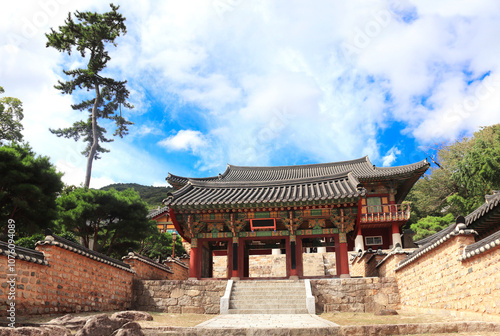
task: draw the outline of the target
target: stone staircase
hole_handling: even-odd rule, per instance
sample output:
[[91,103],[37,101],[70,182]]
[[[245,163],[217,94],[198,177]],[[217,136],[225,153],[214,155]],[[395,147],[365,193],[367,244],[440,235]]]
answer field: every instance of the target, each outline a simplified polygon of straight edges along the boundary
[[229,302],[228,314],[308,314],[306,303],[306,293],[304,281],[286,280],[259,280],[255,281],[249,280],[243,281],[235,281],[232,290]]

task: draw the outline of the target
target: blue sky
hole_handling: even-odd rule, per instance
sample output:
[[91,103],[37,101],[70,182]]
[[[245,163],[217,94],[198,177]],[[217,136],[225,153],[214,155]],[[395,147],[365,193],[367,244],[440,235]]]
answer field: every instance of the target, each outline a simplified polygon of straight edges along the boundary
[[[164,185],[168,172],[185,176],[212,176],[224,171],[227,163],[238,165],[291,165],[348,160],[368,155],[376,166],[402,165],[422,160],[439,144],[452,142],[485,126],[500,122],[500,45],[497,40],[500,29],[500,3],[494,0],[462,1],[297,1],[188,0],[182,1],[116,1],[126,19],[128,34],[117,40],[118,48],[110,48],[111,58],[106,73],[117,79],[127,80],[134,109],[125,114],[135,124],[127,137],[104,146],[112,151],[94,163],[91,187],[100,187],[114,182]],[[68,126],[85,116],[70,109],[75,98],[61,95],[52,86],[64,76],[61,69],[82,66],[82,60],[77,57],[65,57],[54,50],[45,48],[45,32],[62,24],[68,13],[77,10],[108,11],[108,5],[101,1],[34,0],[4,3],[0,15],[0,83],[7,95],[20,98],[25,104],[24,135],[38,154],[50,156],[68,184],[80,185],[84,180],[85,158],[79,154],[85,145],[53,136],[47,129]]]

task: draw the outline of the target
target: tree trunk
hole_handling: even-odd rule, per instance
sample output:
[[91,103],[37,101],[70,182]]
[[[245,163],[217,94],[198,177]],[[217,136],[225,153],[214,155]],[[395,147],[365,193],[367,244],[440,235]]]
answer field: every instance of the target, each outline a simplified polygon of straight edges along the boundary
[[88,156],[86,174],[84,186],[87,190],[89,188],[93,161],[98,147],[97,119],[97,109],[99,102],[100,98],[99,85],[97,82],[95,85],[96,96],[92,111],[92,126],[93,142]]

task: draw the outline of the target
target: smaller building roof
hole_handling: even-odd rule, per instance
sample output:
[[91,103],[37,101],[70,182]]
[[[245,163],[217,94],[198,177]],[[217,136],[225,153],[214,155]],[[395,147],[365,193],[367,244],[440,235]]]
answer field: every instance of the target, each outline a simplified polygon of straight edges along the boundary
[[163,207],[159,207],[156,209],[150,210],[147,216],[148,219],[153,219],[158,216],[169,212],[169,207],[167,206]]

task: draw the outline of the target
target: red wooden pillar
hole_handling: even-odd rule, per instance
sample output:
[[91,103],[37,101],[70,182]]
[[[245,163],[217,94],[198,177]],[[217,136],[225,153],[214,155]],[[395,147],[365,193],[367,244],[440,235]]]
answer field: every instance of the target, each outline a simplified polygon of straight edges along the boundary
[[336,263],[336,272],[338,277],[343,278],[350,278],[349,269],[348,250],[346,238],[345,233],[341,233],[334,236],[335,241],[335,245]]
[[239,266],[240,262],[241,264],[239,256],[242,253],[239,253],[239,239],[237,238],[233,238],[231,246],[231,259],[232,257],[231,277],[234,280],[239,280],[240,278],[240,274],[239,270],[240,270]]
[[236,277],[239,278],[243,278],[244,276],[244,248],[245,244],[244,240],[240,239],[239,238],[239,242],[237,250],[237,262],[238,260],[237,267],[237,272]]
[[341,261],[341,256],[340,247],[339,234],[337,234],[334,236],[335,248],[336,267],[336,276],[339,277],[340,277],[341,273],[341,267],[340,269]]
[[346,234],[344,233],[340,233],[339,236],[339,243],[340,265],[340,277],[343,278],[350,278],[349,269],[348,249],[347,245]]
[[232,241],[228,241],[227,252],[227,266],[226,277],[227,279],[231,279],[233,270],[233,265],[234,267],[233,260],[233,246],[231,242]]
[[299,277],[302,277],[303,275],[303,255],[302,240],[301,238],[297,238],[296,241],[296,248],[297,268],[297,272]]
[[[190,255],[190,259],[189,278],[192,279],[198,279],[199,277],[198,266],[199,262],[198,261],[199,257],[198,252],[199,254],[198,247],[193,247],[192,245]],[[193,243],[194,238],[191,242]]]

